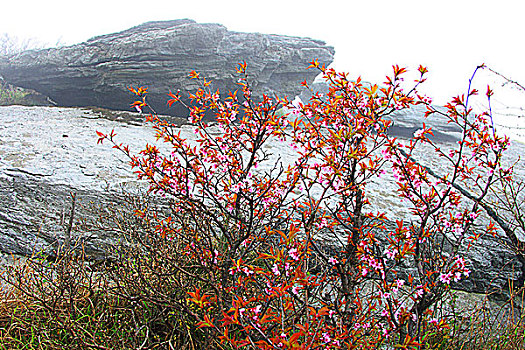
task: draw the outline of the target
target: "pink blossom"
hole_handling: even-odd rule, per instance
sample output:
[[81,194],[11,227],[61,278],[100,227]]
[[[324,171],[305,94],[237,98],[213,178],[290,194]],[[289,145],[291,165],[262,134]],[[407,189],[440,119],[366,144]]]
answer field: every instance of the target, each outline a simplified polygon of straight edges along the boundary
[[454,282],[458,282],[461,278],[461,273],[459,272],[455,272],[454,275]]
[[290,265],[289,263],[285,263],[284,270],[285,268],[286,276],[289,276]]
[[379,262],[375,259],[370,259],[370,262],[369,263],[371,267],[377,270],[380,270],[381,268],[381,266]]
[[451,280],[451,276],[450,273],[446,273],[448,274],[441,274],[440,277],[439,276],[441,282],[446,284],[450,284]]
[[414,138],[420,138],[424,133],[424,129],[420,129],[416,131],[415,131],[413,135],[414,135]]
[[272,292],[273,288],[272,289],[272,284],[268,281],[266,284],[267,288],[266,286],[265,291],[269,296]]
[[262,306],[260,305],[258,305],[254,308],[252,308],[252,312],[257,315],[258,314],[261,312]]
[[240,191],[240,184],[236,184],[232,186],[231,187],[230,189],[232,191],[230,192],[237,193]]
[[463,232],[463,227],[461,225],[457,224],[458,225],[455,225],[454,229],[454,233],[457,235],[461,235]]
[[330,342],[331,339],[328,333],[324,333],[323,332],[322,337],[323,342],[327,343]]
[[291,248],[293,249],[290,249],[288,253],[290,257],[294,260],[299,260],[299,256],[296,248]]
[[242,271],[248,276],[252,275],[253,273],[254,275],[254,271],[246,267],[243,267]]
[[385,149],[384,148],[381,152],[383,156],[384,159],[388,160],[392,158],[392,157],[389,151]]

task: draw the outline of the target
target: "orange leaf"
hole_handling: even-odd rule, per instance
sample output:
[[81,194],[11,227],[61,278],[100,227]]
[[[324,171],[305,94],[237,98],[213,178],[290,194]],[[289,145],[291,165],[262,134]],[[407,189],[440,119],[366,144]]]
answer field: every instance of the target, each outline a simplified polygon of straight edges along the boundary
[[214,325],[213,322],[213,318],[211,319],[206,315],[204,315],[204,321],[198,322],[197,325],[198,328],[211,327],[215,326]]
[[198,73],[195,71],[191,71],[190,74],[189,73],[191,79],[198,79],[199,77],[199,73]]
[[428,69],[425,67],[421,65],[419,65],[418,70],[422,75],[428,72]]

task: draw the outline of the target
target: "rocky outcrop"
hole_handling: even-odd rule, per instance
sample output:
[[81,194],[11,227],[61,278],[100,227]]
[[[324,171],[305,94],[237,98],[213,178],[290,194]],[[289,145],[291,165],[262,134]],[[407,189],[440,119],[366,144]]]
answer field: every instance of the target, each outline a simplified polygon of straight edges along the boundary
[[179,104],[170,109],[166,108],[167,92],[180,90],[184,97],[186,92],[193,91],[199,86],[187,76],[194,69],[213,82],[212,89],[220,88],[222,92],[237,90],[235,71],[236,64],[245,60],[248,64],[248,73],[257,97],[263,93],[294,96],[301,92],[300,82],[306,80],[311,82],[319,72],[307,68],[311,60],[316,59],[327,65],[333,61],[334,49],[321,41],[296,37],[232,32],[218,24],[199,24],[189,19],[161,22],[151,22],[117,33],[95,37],[83,43],[67,47],[30,51],[5,59],[0,59],[0,75],[10,83],[21,87],[33,89],[49,97],[60,106],[95,106],[121,110],[128,109],[133,97],[126,88],[131,85],[149,87],[149,102],[157,108],[157,112],[175,115],[185,115],[187,111]]

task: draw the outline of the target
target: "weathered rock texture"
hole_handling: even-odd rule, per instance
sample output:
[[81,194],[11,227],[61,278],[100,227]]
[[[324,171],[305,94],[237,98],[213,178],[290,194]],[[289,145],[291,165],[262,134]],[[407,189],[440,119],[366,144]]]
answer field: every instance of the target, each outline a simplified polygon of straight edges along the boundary
[[254,84],[255,96],[265,93],[293,97],[301,92],[299,81],[313,81],[318,72],[307,68],[314,58],[327,65],[333,61],[334,49],[321,41],[296,37],[232,32],[218,24],[201,24],[186,19],[163,22],[151,22],[117,33],[96,37],[78,45],[35,51],[28,51],[14,57],[0,60],[0,74],[10,83],[21,87],[33,89],[49,97],[61,106],[95,106],[121,110],[128,109],[133,97],[126,88],[131,85],[149,87],[149,101],[157,108],[157,112],[183,116],[186,111],[180,104],[168,110],[166,106],[167,94],[170,90],[183,92],[193,91],[198,87],[197,82],[189,79],[188,74],[194,69],[213,81],[212,89],[220,88],[222,92],[237,90],[235,68],[240,61],[247,61],[250,80]]

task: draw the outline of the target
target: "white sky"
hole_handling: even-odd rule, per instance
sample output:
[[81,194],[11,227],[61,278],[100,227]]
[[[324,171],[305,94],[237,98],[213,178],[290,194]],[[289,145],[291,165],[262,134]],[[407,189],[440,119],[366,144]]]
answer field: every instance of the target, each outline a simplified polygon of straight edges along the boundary
[[518,81],[525,82],[525,30],[523,26],[525,14],[525,0],[432,0],[362,0],[358,1],[312,0],[295,1],[281,0],[236,1],[222,0],[208,1],[190,0],[178,1],[148,0],[138,1],[90,0],[5,0],[1,6],[0,33],[5,32],[21,37],[34,37],[46,42],[54,43],[58,40],[70,44],[83,41],[93,36],[122,30],[147,21],[190,18],[200,22],[221,23],[231,30],[237,31],[271,33],[311,37],[325,41],[336,48],[335,68],[349,72],[351,77],[361,76],[368,81],[381,82],[394,63],[414,69],[420,64],[427,65],[431,73],[425,91],[438,102],[443,102],[451,96],[465,92],[469,78],[477,64],[485,63],[494,69]]

